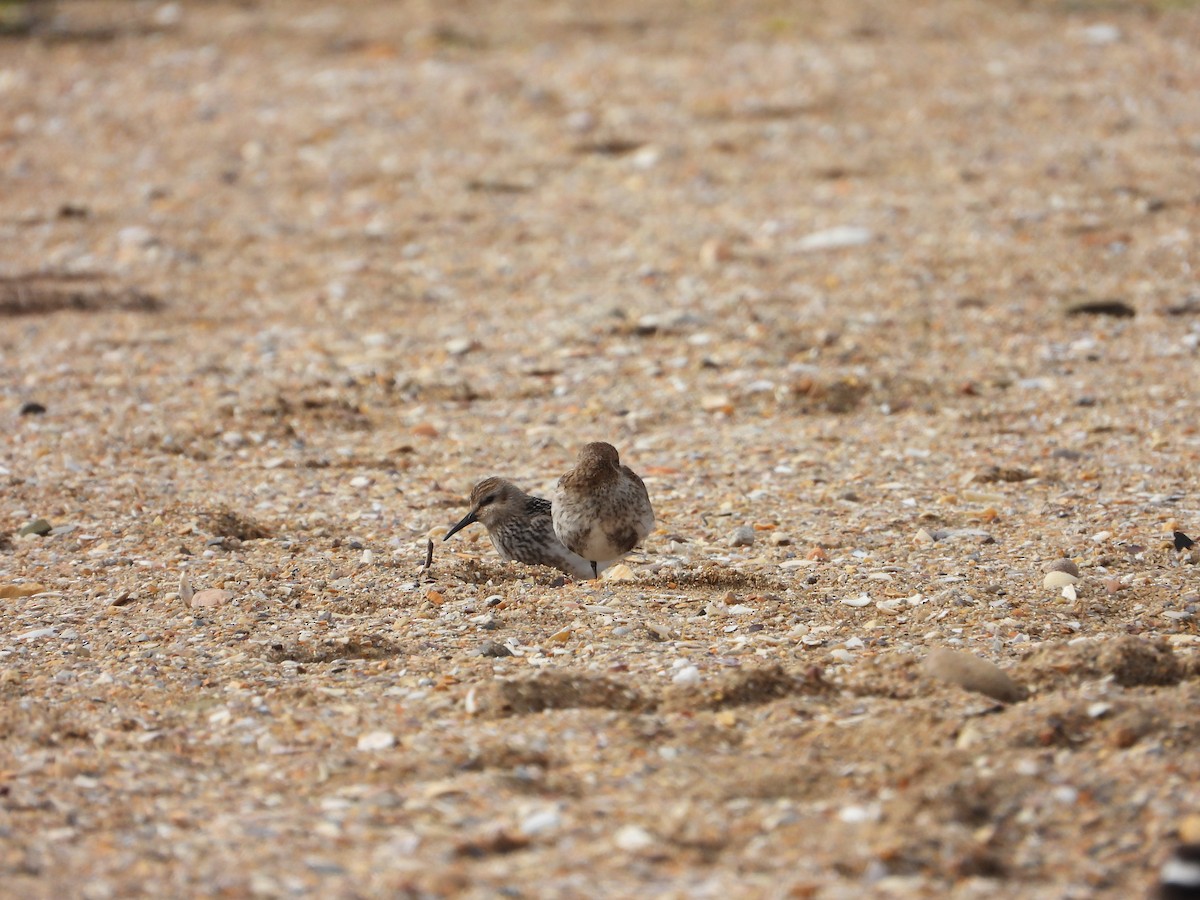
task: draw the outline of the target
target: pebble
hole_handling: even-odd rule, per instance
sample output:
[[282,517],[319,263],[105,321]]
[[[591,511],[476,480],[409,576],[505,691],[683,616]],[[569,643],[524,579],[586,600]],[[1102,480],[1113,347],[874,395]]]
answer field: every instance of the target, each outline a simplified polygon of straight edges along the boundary
[[1046,574],[1043,581],[1043,586],[1047,589],[1056,589],[1074,585],[1078,582],[1079,578],[1065,571],[1057,570],[1053,570]]
[[119,230],[116,237],[119,245],[123,248],[137,248],[151,246],[155,241],[155,237],[150,230],[142,226],[129,226]]
[[37,518],[19,528],[17,534],[21,536],[33,535],[44,536],[50,533],[53,527],[45,518]]
[[1111,703],[1100,701],[1090,703],[1087,709],[1087,713],[1090,718],[1097,719],[1106,716],[1113,708]]
[[731,547],[748,547],[753,545],[755,540],[755,531],[753,527],[748,525],[744,525],[735,529],[730,535],[728,539],[728,545]]
[[927,675],[943,682],[956,685],[966,690],[983,694],[1005,703],[1017,702],[1025,696],[1024,690],[996,665],[969,653],[939,648],[931,651],[922,664],[922,669]]
[[877,803],[862,805],[850,805],[842,808],[838,815],[841,821],[848,824],[863,824],[877,821],[881,818],[882,806]]
[[845,605],[857,608],[863,608],[870,605],[873,601],[868,594],[864,593],[856,597],[851,598],[847,597],[841,598],[840,602]]
[[1068,558],[1061,558],[1048,563],[1044,568],[1045,573],[1056,572],[1061,572],[1070,575],[1077,579],[1080,577],[1080,571],[1076,563],[1072,560]]
[[536,811],[524,817],[520,824],[519,829],[524,835],[529,836],[544,834],[558,830],[562,823],[562,815],[556,808],[550,807]]
[[870,242],[874,235],[869,229],[853,226],[839,226],[808,234],[798,242],[797,248],[803,251],[837,249],[864,245]]
[[1103,46],[1118,42],[1122,36],[1122,32],[1117,26],[1107,23],[1099,23],[1081,28],[1080,33],[1086,43],[1095,46]]
[[647,849],[655,845],[657,841],[651,833],[640,826],[631,824],[622,827],[614,834],[613,841],[618,848],[627,852],[636,852]]
[[393,733],[385,731],[374,731],[361,735],[357,742],[357,750],[369,752],[393,749],[397,741]]
[[619,563],[603,571],[601,575],[602,579],[608,581],[631,581],[636,580],[636,575],[629,566],[623,563]]
[[677,671],[672,677],[672,682],[676,684],[685,685],[693,685],[699,683],[701,679],[699,669],[693,665],[687,665]]
[[479,656],[487,658],[500,658],[513,656],[511,649],[504,645],[492,640],[484,640],[478,647],[477,652]]
[[351,478],[349,483],[351,487],[358,489],[366,488],[371,485],[372,479],[368,476],[361,475]]
[[208,589],[193,593],[190,605],[193,608],[212,608],[221,606],[232,600],[234,596],[233,592],[220,589]]
[[56,635],[56,628],[53,626],[30,630],[16,636],[18,640],[29,641],[47,637],[51,637]]

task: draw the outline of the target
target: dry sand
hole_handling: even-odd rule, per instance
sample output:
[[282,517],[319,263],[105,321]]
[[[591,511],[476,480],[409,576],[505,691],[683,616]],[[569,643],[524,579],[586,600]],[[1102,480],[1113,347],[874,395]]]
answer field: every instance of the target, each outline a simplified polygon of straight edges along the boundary
[[[1200,14],[1192,3],[843,2],[147,3],[65,2],[2,6],[7,21],[31,12],[30,34],[0,38],[0,738],[0,894],[17,897],[243,896],[1139,897],[1200,806],[1199,554],[1173,548],[1173,532],[1200,532],[1199,338]],[[611,440],[650,486],[659,527],[608,581],[578,584],[498,560],[479,526],[438,545],[425,571],[425,543],[461,517],[471,483],[494,473],[544,495],[587,440]],[[1069,557],[1078,580],[1045,571]]]

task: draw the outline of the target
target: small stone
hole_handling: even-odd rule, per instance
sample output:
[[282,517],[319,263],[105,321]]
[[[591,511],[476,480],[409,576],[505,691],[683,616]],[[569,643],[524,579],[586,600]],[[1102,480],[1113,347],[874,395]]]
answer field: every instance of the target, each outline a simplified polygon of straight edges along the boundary
[[183,604],[190,607],[194,596],[192,585],[186,575],[180,575],[178,595]]
[[753,527],[748,525],[744,525],[735,529],[730,535],[727,542],[730,547],[748,547],[753,545],[755,540],[755,531]]
[[20,536],[34,535],[41,536],[45,536],[52,530],[53,526],[44,518],[37,518],[20,527],[17,533]]
[[555,643],[564,643],[569,640],[573,633],[572,629],[568,628],[564,628],[549,636],[548,640]]
[[395,747],[396,741],[394,734],[386,731],[374,731],[361,735],[356,744],[358,751],[371,752],[389,750]]
[[1053,572],[1060,572],[1065,573],[1077,579],[1080,577],[1080,570],[1074,561],[1068,558],[1060,558],[1049,563],[1044,567],[1044,571],[1048,573]]
[[[653,622],[646,622],[644,625],[648,636],[651,640],[658,641],[668,641],[673,640],[675,636],[667,626]],[[618,629],[614,629],[615,635]]]
[[452,339],[446,342],[445,349],[448,354],[454,356],[462,356],[479,347],[479,343],[471,339],[461,337]]
[[1080,34],[1086,43],[1095,46],[1102,46],[1111,44],[1120,40],[1123,35],[1117,26],[1107,23],[1098,23],[1081,29]]
[[712,394],[701,397],[700,402],[701,409],[706,412],[732,414],[735,409],[729,397],[723,394]]
[[685,685],[693,685],[699,683],[701,679],[699,669],[693,665],[687,665],[678,670],[672,677],[672,682],[676,684]]
[[880,805],[876,803],[862,805],[855,804],[846,806],[839,810],[839,819],[843,822],[849,824],[864,824],[877,821],[881,818],[882,809]]
[[372,481],[370,477],[364,475],[360,475],[352,478],[349,483],[351,487],[358,489],[366,488],[371,485]]
[[1177,828],[1180,840],[1184,842],[1193,844],[1200,843],[1200,814],[1190,814],[1182,820]]
[[995,664],[968,653],[939,648],[931,651],[922,664],[922,669],[928,676],[943,682],[956,685],[966,690],[983,694],[1005,703],[1017,702],[1025,697],[1025,691]]
[[935,543],[935,538],[926,528],[920,528],[914,536],[913,541],[919,544],[931,544]]
[[727,243],[715,238],[711,238],[702,244],[699,254],[699,261],[701,266],[706,269],[715,269],[722,263],[730,261],[733,257],[733,253]]
[[803,251],[838,249],[864,245],[870,242],[873,238],[873,232],[866,228],[851,226],[838,226],[808,234],[798,242],[797,248]]
[[527,836],[550,833],[559,829],[562,823],[561,813],[555,808],[551,807],[536,811],[526,816],[520,824],[519,829],[521,833]]
[[154,22],[161,27],[168,27],[176,25],[182,20],[183,12],[181,5],[176,2],[165,3],[156,10],[154,14]]
[[46,413],[47,409],[43,404],[32,401],[23,403],[19,411],[19,415],[23,416],[36,415],[41,415]]
[[657,842],[654,836],[648,831],[640,826],[631,824],[621,827],[614,835],[613,840],[616,847],[627,852],[638,852],[654,846]]
[[1112,709],[1112,704],[1104,701],[1098,701],[1090,704],[1087,708],[1087,713],[1090,718],[1096,719],[1101,718],[1108,714]]
[[868,606],[873,602],[871,598],[868,594],[864,593],[856,597],[851,598],[845,597],[841,598],[840,602],[845,605],[855,608],[863,608]]
[[768,539],[771,544],[775,546],[786,546],[792,544],[792,539],[788,534],[780,532],[772,532]]
[[493,640],[485,640],[479,646],[476,652],[479,656],[487,658],[500,658],[514,656],[510,648]]
[[157,241],[150,230],[142,226],[129,226],[119,230],[117,234],[117,242],[123,248],[139,248],[151,246]]
[[1059,570],[1055,570],[1047,573],[1044,578],[1043,583],[1044,588],[1049,589],[1057,589],[1076,584],[1079,580],[1078,576]]
[[607,581],[632,581],[636,580],[636,576],[629,566],[623,563],[620,563],[602,571],[601,578]]
[[194,593],[191,599],[190,606],[194,608],[214,608],[226,604],[234,598],[233,592],[220,589],[207,589]]
[[17,635],[17,640],[30,641],[40,639],[46,637],[51,637],[56,636],[57,632],[55,626],[49,626],[30,630]]

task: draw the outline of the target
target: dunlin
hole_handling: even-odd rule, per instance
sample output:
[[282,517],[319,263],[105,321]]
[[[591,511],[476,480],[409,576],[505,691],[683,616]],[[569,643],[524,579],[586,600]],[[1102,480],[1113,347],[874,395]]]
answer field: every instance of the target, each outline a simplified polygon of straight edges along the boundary
[[559,479],[552,508],[554,532],[568,549],[589,561],[595,576],[598,564],[616,559],[626,554],[648,535],[653,527],[655,518],[646,488],[641,478],[627,466],[621,465],[618,452],[611,444],[600,442],[586,444],[579,453],[576,465]]
[[474,486],[470,496],[470,512],[446,534],[444,541],[471,523],[480,522],[487,528],[492,544],[503,559],[554,567],[575,578],[593,578],[597,576],[593,566],[586,560],[567,549],[556,536],[553,525],[550,500],[529,495],[507,480],[493,476],[483,480]]
[[1158,900],[1182,900],[1200,898],[1200,844],[1185,844],[1178,847],[1170,859],[1163,865],[1160,875],[1160,880],[1152,897]]

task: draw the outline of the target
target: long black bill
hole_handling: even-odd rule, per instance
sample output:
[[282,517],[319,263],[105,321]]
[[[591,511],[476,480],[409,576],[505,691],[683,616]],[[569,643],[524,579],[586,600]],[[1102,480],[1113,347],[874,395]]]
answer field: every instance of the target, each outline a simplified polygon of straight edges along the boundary
[[456,533],[462,529],[478,521],[475,511],[471,511],[444,536],[443,541],[447,540]]

